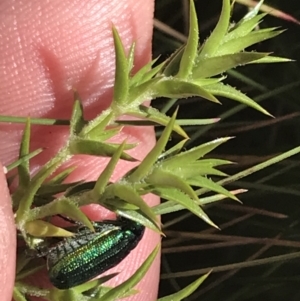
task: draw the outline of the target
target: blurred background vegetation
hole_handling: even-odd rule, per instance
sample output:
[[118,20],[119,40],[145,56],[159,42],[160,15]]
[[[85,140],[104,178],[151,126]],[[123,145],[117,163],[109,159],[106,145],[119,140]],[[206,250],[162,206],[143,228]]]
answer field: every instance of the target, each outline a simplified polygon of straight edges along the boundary
[[[228,200],[205,208],[210,217],[222,230],[211,229],[195,216],[182,212],[171,214],[163,217],[164,231],[167,236],[163,241],[162,272],[160,291],[161,296],[177,291],[193,281],[208,270],[214,267],[214,271],[196,293],[186,300],[216,301],[255,300],[300,300],[299,286],[300,282],[300,156],[295,156],[282,162],[226,187],[231,190],[235,188],[246,188],[250,191],[239,196],[243,205]],[[264,52],[272,52],[277,56],[292,58],[295,62],[279,64],[252,65],[229,71],[226,81],[257,101],[277,118],[272,119],[254,110],[225,99],[221,99],[222,106],[195,98],[179,100],[179,118],[205,118],[222,117],[221,121],[213,126],[191,127],[184,128],[191,137],[188,148],[219,137],[230,136],[237,137],[216,150],[213,156],[237,162],[231,166],[224,166],[222,170],[231,175],[262,162],[292,148],[300,145],[300,25],[282,18],[269,15],[264,18],[261,27],[279,27],[287,30],[278,37],[260,44],[252,49]],[[164,60],[184,42],[188,27],[188,0],[157,0],[156,4],[153,49],[153,57],[161,56]],[[222,0],[198,1],[196,3],[202,41],[210,34],[218,19],[222,4]],[[300,20],[300,0],[265,0],[266,4]],[[237,21],[246,14],[249,8],[236,2],[232,20]],[[164,100],[156,100],[153,105],[166,111]],[[277,256],[292,254],[296,254],[289,260]],[[174,106],[167,110],[170,115],[175,110]],[[176,143],[176,137],[170,143]],[[183,272],[178,275],[172,273]]]

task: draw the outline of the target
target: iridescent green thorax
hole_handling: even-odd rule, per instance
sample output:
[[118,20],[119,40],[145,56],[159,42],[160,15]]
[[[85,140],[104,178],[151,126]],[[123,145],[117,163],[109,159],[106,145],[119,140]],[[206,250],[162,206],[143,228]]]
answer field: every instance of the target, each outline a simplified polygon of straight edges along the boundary
[[65,289],[70,288],[88,281],[107,270],[115,266],[123,260],[138,243],[142,237],[144,232],[144,226],[138,223],[125,219],[121,219],[116,221],[107,221],[94,223],[95,233],[85,227],[79,229],[75,236],[64,240],[51,249],[47,257],[47,264],[50,280],[54,286],[60,289]]

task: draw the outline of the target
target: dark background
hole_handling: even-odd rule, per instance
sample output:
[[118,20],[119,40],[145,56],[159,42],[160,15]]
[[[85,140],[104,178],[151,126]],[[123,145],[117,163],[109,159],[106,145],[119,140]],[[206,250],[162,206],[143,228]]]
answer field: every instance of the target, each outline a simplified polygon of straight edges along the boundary
[[[222,231],[211,229],[199,219],[184,212],[169,214],[163,217],[167,238],[163,239],[162,276],[160,288],[160,297],[175,292],[189,284],[204,273],[198,273],[184,277],[168,277],[169,273],[182,272],[246,262],[250,265],[245,268],[237,268],[211,274],[208,279],[188,300],[214,301],[255,300],[300,300],[300,257],[289,260],[274,261],[274,256],[291,254],[300,250],[300,167],[299,156],[294,156],[231,185],[226,186],[227,189],[246,188],[250,191],[239,196],[244,205],[227,200],[205,208],[211,219],[221,227]],[[224,117],[221,121],[212,127],[190,127],[185,129],[193,139],[189,147],[224,136],[237,137],[214,151],[213,156],[237,162],[234,166],[222,167],[222,171],[232,175],[300,145],[300,50],[300,25],[272,16],[266,16],[260,27],[279,27],[287,30],[278,37],[256,45],[253,49],[263,52],[272,52],[276,55],[293,59],[290,63],[255,65],[238,68],[228,73],[226,81],[254,99],[262,99],[260,104],[277,118],[273,119],[246,107],[234,112],[239,104],[231,100],[221,99],[222,106],[211,103],[205,100],[193,98],[177,101],[180,105],[179,118],[201,118]],[[171,0],[157,1],[155,18],[184,35],[188,26],[185,7],[188,1]],[[196,1],[202,41],[208,36],[216,24],[221,8],[222,0]],[[153,57],[161,55],[161,59],[167,58],[182,42],[156,27],[153,45]],[[300,19],[300,0],[269,0],[264,3]],[[237,22],[246,12],[248,8],[236,3],[232,19]],[[266,258],[268,263],[254,266],[253,260]],[[157,100],[152,104],[160,109],[163,105],[163,100]],[[195,237],[186,237],[186,231]],[[167,113],[171,114],[174,110],[173,106]],[[172,142],[177,142],[175,137]]]

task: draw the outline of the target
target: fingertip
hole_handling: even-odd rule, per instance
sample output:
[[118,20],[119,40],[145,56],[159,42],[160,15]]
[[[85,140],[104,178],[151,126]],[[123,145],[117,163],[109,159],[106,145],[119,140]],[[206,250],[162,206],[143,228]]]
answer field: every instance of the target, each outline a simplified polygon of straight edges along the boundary
[[0,162],[0,193],[1,197],[0,206],[0,239],[1,243],[0,246],[0,268],[1,272],[0,283],[0,292],[1,300],[11,300],[14,283],[15,271],[16,249],[16,231],[15,227],[10,194],[7,185],[5,174],[5,169]]

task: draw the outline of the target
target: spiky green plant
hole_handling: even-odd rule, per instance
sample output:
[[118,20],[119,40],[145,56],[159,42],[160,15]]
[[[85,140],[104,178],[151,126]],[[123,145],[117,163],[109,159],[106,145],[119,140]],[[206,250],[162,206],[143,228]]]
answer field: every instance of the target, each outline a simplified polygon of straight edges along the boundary
[[[71,233],[48,222],[47,218],[58,214],[65,215],[93,229],[92,223],[79,209],[82,205],[99,204],[120,215],[136,221],[161,234],[157,216],[180,210],[187,210],[212,226],[217,227],[203,210],[204,205],[227,198],[237,200],[236,194],[245,190],[229,191],[222,186],[299,152],[298,148],[250,169],[230,177],[218,170],[218,166],[231,162],[219,159],[205,159],[204,156],[223,143],[227,142],[231,137],[223,137],[198,146],[189,150],[182,150],[188,137],[180,125],[199,125],[216,123],[218,119],[190,120],[181,121],[176,118],[176,112],[170,117],[152,107],[143,105],[144,99],[153,100],[162,97],[173,99],[198,96],[212,102],[219,103],[218,96],[223,96],[251,107],[269,116],[268,112],[250,98],[233,87],[223,83],[226,71],[241,65],[265,63],[286,62],[290,60],[271,56],[269,54],[244,50],[252,45],[280,34],[278,29],[255,29],[266,14],[258,14],[259,6],[234,25],[230,24],[231,5],[229,0],[223,0],[223,6],[218,24],[203,45],[199,45],[198,22],[193,1],[190,2],[190,30],[187,42],[166,61],[156,66],[154,60],[133,74],[134,43],[127,56],[117,31],[113,28],[113,33],[116,56],[116,70],[113,100],[109,108],[90,121],[84,119],[79,96],[75,91],[73,111],[69,124],[69,136],[64,147],[31,178],[29,170],[29,160],[42,150],[29,153],[30,137],[30,126],[32,122],[46,123],[46,120],[27,119],[20,149],[19,160],[10,165],[7,169],[18,168],[19,185],[12,195],[16,226],[22,239],[30,247],[34,248],[36,239],[41,238],[45,240],[55,236],[68,237]],[[40,296],[47,300],[118,300],[135,292],[134,287],[145,274],[158,252],[158,246],[133,276],[115,288],[101,286],[107,278],[92,281],[71,289],[62,291],[55,288],[43,289],[27,285],[25,280],[45,265],[37,260],[22,255],[18,257],[14,297],[15,301],[26,300],[32,296]],[[140,164],[114,183],[110,183],[110,178],[119,160],[136,161],[125,151],[136,146],[125,141],[121,144],[111,144],[108,140],[118,134],[123,125],[148,126],[155,124],[165,126],[164,130],[156,144]],[[110,157],[110,161],[94,183],[63,183],[64,179],[71,173],[72,169],[63,170],[49,180],[50,176],[67,160],[77,154]],[[189,286],[173,295],[161,298],[160,301],[181,300],[195,291],[208,275],[204,275]],[[163,203],[151,208],[143,200],[142,196],[149,193],[155,194],[163,199]],[[182,141],[170,149],[165,148],[173,131],[182,136]],[[101,288],[94,297],[86,293],[100,284]],[[215,182],[208,177],[213,175],[224,176],[224,180]],[[118,119],[124,115],[132,116],[138,119],[127,121]],[[213,192],[212,196],[199,198],[208,191]],[[2,120],[19,121],[15,119],[2,116]]]

